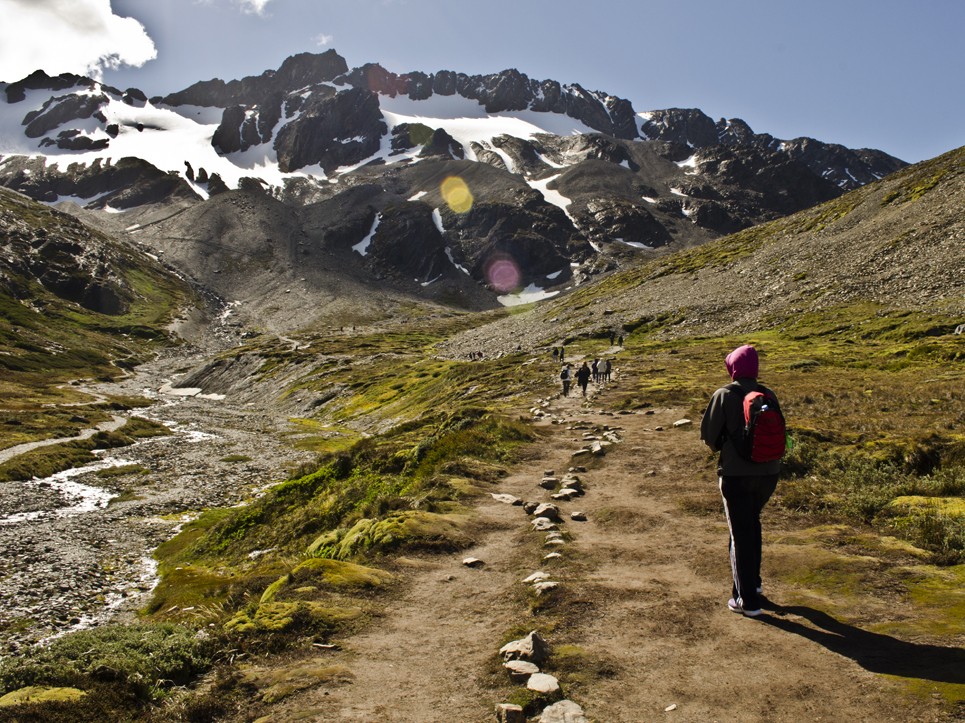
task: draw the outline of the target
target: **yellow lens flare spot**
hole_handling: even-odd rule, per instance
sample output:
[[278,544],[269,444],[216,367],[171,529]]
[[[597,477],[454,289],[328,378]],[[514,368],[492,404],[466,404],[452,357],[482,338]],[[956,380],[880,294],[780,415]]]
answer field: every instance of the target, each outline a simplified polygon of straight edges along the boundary
[[450,176],[443,181],[440,188],[441,194],[446,203],[451,210],[456,213],[465,213],[469,211],[473,204],[473,196],[464,180],[456,176]]

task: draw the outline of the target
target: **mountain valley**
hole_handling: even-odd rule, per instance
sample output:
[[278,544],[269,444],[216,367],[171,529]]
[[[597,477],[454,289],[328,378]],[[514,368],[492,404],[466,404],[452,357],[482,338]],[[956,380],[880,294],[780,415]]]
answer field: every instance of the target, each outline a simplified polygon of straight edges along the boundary
[[[519,706],[519,720],[552,721],[566,699],[584,712],[568,721],[841,719],[958,721],[965,711],[965,509],[965,217],[965,148],[910,166],[879,151],[758,135],[739,119],[713,121],[695,108],[636,112],[629,101],[509,70],[493,75],[393,73],[373,64],[352,69],[334,52],[295,56],[259,77],[205,81],[163,98],[42,72],[0,87],[0,389],[0,720],[387,721],[492,720],[495,705]],[[726,539],[713,461],[694,430],[710,393],[726,381],[723,356],[743,342],[760,349],[765,380],[779,392],[793,438],[777,493],[765,512],[766,615],[757,623],[728,613]],[[541,694],[507,675],[499,649],[535,630],[549,643],[540,666],[561,688]],[[592,382],[587,396],[559,394],[559,349],[571,362],[611,359],[614,378]],[[760,664],[756,680],[736,680],[720,671],[736,640],[738,665]],[[524,508],[552,502],[560,515],[547,535]]]

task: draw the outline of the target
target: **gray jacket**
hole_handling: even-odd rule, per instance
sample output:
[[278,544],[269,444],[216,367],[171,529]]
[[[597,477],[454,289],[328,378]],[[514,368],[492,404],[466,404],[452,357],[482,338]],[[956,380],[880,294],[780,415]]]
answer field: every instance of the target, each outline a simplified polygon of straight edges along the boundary
[[743,398],[747,392],[767,389],[753,378],[740,378],[735,380],[740,387],[741,391],[726,387],[719,388],[711,398],[701,422],[701,439],[715,452],[719,452],[718,473],[722,476],[749,476],[779,474],[781,461],[762,463],[751,462],[740,455],[731,440],[740,438],[744,425]]

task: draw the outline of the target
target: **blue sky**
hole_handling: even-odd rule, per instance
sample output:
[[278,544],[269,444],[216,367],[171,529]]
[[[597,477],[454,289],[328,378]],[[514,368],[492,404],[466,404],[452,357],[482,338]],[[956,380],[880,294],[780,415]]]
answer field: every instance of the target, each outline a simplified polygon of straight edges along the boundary
[[238,78],[276,68],[289,54],[335,50],[353,67],[374,61],[395,72],[451,70],[468,73],[490,73],[513,67],[533,78],[579,84],[629,99],[637,111],[676,107],[698,107],[712,117],[743,118],[755,130],[783,138],[807,136],[856,148],[878,148],[913,163],[965,145],[965,53],[961,39],[965,21],[965,1],[925,0],[919,3],[892,0],[595,0],[591,3],[572,0],[137,0],[0,0],[0,79],[11,83],[40,66],[52,74],[66,71],[93,74],[120,88],[138,87],[150,96],[180,90],[199,80]]

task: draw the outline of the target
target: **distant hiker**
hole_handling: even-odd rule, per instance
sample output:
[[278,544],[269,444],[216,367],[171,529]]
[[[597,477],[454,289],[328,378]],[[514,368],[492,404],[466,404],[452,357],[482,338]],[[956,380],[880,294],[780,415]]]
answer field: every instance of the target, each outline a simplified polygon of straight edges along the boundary
[[570,385],[572,380],[570,367],[567,363],[562,369],[560,374],[560,378],[562,382],[563,390],[563,396],[568,396]]
[[[745,397],[750,402],[754,392],[760,392],[770,407],[779,413],[779,405],[773,392],[757,382],[759,364],[758,355],[753,346],[746,345],[737,348],[726,357],[725,364],[733,382],[715,391],[704,414],[701,424],[701,439],[715,452],[719,452],[718,469],[719,483],[730,533],[729,547],[733,579],[732,595],[727,607],[734,612],[753,617],[761,614],[762,582],[760,574],[762,550],[761,512],[776,488],[784,442],[782,437],[777,450],[769,450],[762,457],[769,461],[751,461],[743,443],[746,436]],[[783,416],[779,422],[783,431]]]
[[552,350],[552,355],[554,362],[557,361],[559,354],[558,348],[554,346]]
[[613,346],[615,338],[615,335],[612,331],[609,336],[609,342],[611,347]]
[[599,370],[598,359],[594,359],[591,365],[592,378],[595,384],[599,381]]
[[582,390],[582,393],[585,398],[586,395],[586,391],[589,380],[591,376],[591,371],[586,362],[584,361],[581,367],[576,373],[577,381]]
[[604,363],[603,368],[603,378],[605,382],[609,382],[611,377],[611,371],[612,367],[611,360],[607,359]]
[[564,346],[560,346],[559,351],[559,360],[561,363],[564,362],[565,357]]
[[623,345],[623,337],[621,334],[618,339],[618,346],[622,347]]

